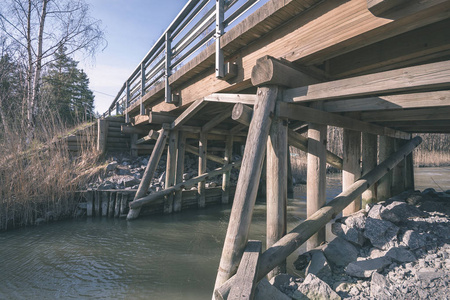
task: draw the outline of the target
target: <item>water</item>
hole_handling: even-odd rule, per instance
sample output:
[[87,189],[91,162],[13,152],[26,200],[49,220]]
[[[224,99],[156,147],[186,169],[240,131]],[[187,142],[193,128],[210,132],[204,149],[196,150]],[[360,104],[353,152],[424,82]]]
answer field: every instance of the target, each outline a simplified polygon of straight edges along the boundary
[[[34,228],[16,230],[0,234],[0,299],[184,299],[210,299],[227,227],[230,210],[230,206],[216,206],[205,209],[186,211],[179,214],[164,216],[154,216],[129,222],[123,220],[93,219],[75,220],[55,223]],[[299,199],[305,200],[305,186],[297,186],[295,192],[297,200],[290,200],[288,210],[288,231],[300,223],[303,214]],[[250,239],[265,241],[265,205],[259,202],[255,208],[250,235]],[[340,174],[327,177],[327,198],[331,199],[340,193]],[[298,254],[304,251],[303,247],[288,258],[288,268]],[[289,273],[296,272],[290,267]],[[425,178],[435,177],[426,175]]]

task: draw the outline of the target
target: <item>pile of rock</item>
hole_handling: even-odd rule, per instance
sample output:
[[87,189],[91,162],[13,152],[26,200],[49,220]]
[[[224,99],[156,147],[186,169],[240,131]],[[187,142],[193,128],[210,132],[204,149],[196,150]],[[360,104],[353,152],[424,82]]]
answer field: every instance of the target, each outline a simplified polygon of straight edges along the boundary
[[339,218],[332,226],[332,231],[337,237],[330,242],[300,255],[294,263],[295,268],[306,275],[306,279],[283,274],[272,279],[272,284],[291,299],[338,299],[342,298],[361,299],[449,299],[450,289],[450,192],[437,192],[433,189],[428,189],[422,192],[406,192],[374,205],[347,217]]
[[[148,157],[131,157],[124,154],[112,156],[107,158],[108,163],[105,168],[105,176],[98,178],[96,182],[90,183],[87,188],[100,190],[123,189],[137,189],[139,185],[148,163]],[[165,184],[166,154],[163,154],[159,162],[149,189],[150,192],[157,192],[164,188]],[[191,154],[186,153],[185,162],[185,172],[183,175],[183,180],[187,180],[198,175],[198,158]],[[206,187],[211,187],[220,186],[222,183],[221,175],[210,179],[206,183]],[[232,183],[236,183],[238,178],[239,170],[232,169],[230,177]],[[207,172],[221,166],[213,161],[208,161],[207,166]],[[236,161],[242,158],[236,155],[233,159]]]

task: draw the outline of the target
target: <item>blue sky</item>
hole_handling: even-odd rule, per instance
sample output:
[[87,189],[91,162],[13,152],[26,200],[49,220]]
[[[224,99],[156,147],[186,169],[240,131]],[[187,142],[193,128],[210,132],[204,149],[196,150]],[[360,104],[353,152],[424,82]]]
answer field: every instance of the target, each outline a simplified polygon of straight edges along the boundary
[[90,7],[91,17],[101,20],[105,31],[105,35],[108,45],[106,49],[97,53],[94,61],[90,60],[81,60],[78,66],[86,72],[90,79],[90,87],[95,93],[95,110],[102,113],[106,110],[125,81],[138,65],[145,55],[188,1],[186,0],[85,0]]

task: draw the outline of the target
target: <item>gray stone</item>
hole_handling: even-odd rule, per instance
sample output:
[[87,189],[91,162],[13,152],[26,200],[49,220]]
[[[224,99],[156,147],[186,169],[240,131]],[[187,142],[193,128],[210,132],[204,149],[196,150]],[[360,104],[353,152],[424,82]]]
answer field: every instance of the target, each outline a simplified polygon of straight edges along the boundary
[[389,249],[386,254],[386,256],[399,263],[407,263],[412,262],[416,260],[416,258],[412,252],[407,249],[403,247],[396,247]]
[[351,262],[356,260],[358,256],[358,251],[356,247],[350,243],[340,237],[336,237],[335,239],[326,245],[323,249],[324,254],[328,261],[336,265],[345,267],[347,265]]
[[373,272],[371,277],[370,288],[370,296],[376,299],[384,300],[385,299],[389,299],[391,295],[390,296],[389,289],[390,285],[388,280],[382,275],[377,272]]
[[367,215],[368,218],[377,219],[381,219],[381,211],[383,208],[384,207],[380,204],[376,204],[370,209]]
[[419,217],[425,217],[428,215],[417,208],[406,203],[398,201],[394,201],[381,210],[380,214],[382,219],[397,224],[405,222],[410,218]]
[[434,268],[421,268],[416,274],[419,280],[428,282],[442,277],[445,275],[444,272],[440,271],[439,272]]
[[407,230],[403,235],[402,239],[402,243],[408,247],[412,250],[413,250],[426,246],[426,237],[412,230]]
[[312,274],[320,278],[320,279],[324,279],[326,277],[331,275],[331,269],[327,261],[325,256],[321,250],[312,250],[311,253],[311,259],[305,271],[305,275]]
[[107,165],[106,170],[106,172],[113,171],[115,170],[118,165],[118,162],[116,161],[112,161],[114,162],[111,162]]
[[379,257],[379,258],[363,260],[361,261],[356,261],[349,263],[345,270],[346,274],[354,277],[365,278],[370,278],[374,272],[380,272],[387,266],[391,264],[391,259],[384,257]]
[[382,257],[386,255],[387,251],[384,251],[374,247],[375,248],[370,249],[370,256],[368,256],[372,259]]
[[342,298],[334,291],[333,291],[331,287],[319,278],[312,274],[308,274],[302,284],[300,284],[297,290],[298,293],[294,294],[296,297],[293,299],[324,299],[337,300]]
[[290,282],[295,280],[295,279],[292,275],[284,273],[280,274],[278,274],[269,280],[270,284],[277,288],[277,289],[282,290],[284,286],[288,286],[290,283]]
[[254,300],[290,300],[291,298],[286,295],[279,290],[277,288],[270,284],[266,278],[263,278],[258,284],[255,290]]
[[119,183],[126,187],[131,187],[135,185],[139,184],[139,180],[138,180],[132,176],[123,176],[120,180],[119,178]]
[[416,205],[424,201],[424,196],[419,192],[414,192],[407,197],[406,202],[411,205]]
[[364,232],[364,236],[369,239],[373,246],[383,250],[386,250],[396,245],[397,239],[397,234],[400,228],[388,221],[383,220],[375,219],[368,217],[366,220],[366,228]]
[[298,256],[296,260],[293,263],[294,266],[296,270],[300,270],[301,271],[305,269],[308,265],[311,259],[311,254],[309,251]]
[[334,222],[331,227],[332,233],[339,237],[344,239],[356,245],[362,246],[366,240],[361,229],[360,231],[359,229],[354,227],[350,227],[345,224],[337,222]]

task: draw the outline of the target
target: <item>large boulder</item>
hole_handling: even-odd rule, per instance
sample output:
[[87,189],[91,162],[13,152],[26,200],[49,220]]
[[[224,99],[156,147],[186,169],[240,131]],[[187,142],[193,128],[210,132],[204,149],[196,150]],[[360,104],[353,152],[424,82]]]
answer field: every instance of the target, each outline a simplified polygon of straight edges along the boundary
[[407,221],[411,218],[418,217],[426,217],[428,213],[425,213],[419,209],[414,206],[408,204],[404,202],[395,201],[383,208],[380,214],[382,219],[397,224],[403,223]]
[[346,274],[354,277],[365,278],[370,278],[374,272],[380,272],[384,270],[384,268],[392,263],[391,259],[387,257],[379,257],[379,258],[363,260],[359,261],[355,261],[348,264],[345,270]]
[[412,230],[407,230],[403,235],[401,239],[402,243],[410,249],[415,250],[426,246],[427,243],[425,235],[424,235]]
[[400,228],[388,221],[383,220],[375,219],[368,217],[366,220],[366,227],[364,232],[364,236],[369,239],[372,245],[380,249],[385,250],[397,245],[397,234]]
[[340,237],[358,246],[362,246],[366,240],[363,234],[365,228],[366,222],[366,217],[364,212],[360,211],[346,217],[338,220],[332,224],[332,231],[335,235]]
[[359,251],[354,245],[339,237],[337,237],[323,248],[323,252],[328,261],[333,263],[335,265],[344,267],[351,262],[356,260],[358,256]]
[[294,295],[293,299],[303,300],[310,299],[323,299],[336,300],[340,300],[341,298],[329,285],[314,275],[312,274],[308,274],[305,279],[303,283],[299,285],[297,291]]

